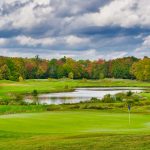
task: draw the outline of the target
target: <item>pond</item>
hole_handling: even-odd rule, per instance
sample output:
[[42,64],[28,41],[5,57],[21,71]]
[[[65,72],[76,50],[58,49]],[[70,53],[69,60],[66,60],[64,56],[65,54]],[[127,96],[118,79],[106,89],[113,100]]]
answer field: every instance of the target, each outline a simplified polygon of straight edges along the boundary
[[[114,88],[110,87],[112,88],[78,88],[71,92],[52,93],[46,94],[40,94],[38,97],[38,103],[41,104],[58,104],[73,103],[77,103],[86,101],[90,101],[92,97],[97,98],[102,98],[105,96],[103,95],[109,94],[113,95],[118,93],[130,91],[138,93],[143,91],[145,89],[140,88],[130,87],[112,87]],[[28,99],[26,97],[25,101],[27,102],[31,102],[34,100]]]

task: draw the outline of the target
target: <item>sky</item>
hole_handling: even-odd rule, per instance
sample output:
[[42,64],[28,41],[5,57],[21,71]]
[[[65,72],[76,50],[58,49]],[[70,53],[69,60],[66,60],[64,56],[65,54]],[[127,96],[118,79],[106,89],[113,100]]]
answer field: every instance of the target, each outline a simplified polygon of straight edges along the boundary
[[134,56],[141,58],[145,56],[150,56],[150,0],[76,0],[0,0],[0,55],[15,57],[33,57],[38,54],[42,58],[50,59],[53,58],[60,58],[64,56],[71,57],[75,59],[89,59],[93,60],[98,59],[114,59],[120,57]]

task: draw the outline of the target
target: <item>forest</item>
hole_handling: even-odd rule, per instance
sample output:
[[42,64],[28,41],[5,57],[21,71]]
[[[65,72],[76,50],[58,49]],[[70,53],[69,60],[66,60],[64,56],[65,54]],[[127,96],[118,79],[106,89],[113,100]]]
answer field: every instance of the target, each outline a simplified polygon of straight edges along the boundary
[[110,78],[131,79],[135,79],[143,81],[150,81],[150,59],[149,57],[145,57],[141,59],[134,57],[129,57],[119,58],[111,60],[107,60],[101,59],[93,61],[89,60],[75,60],[71,58],[64,57],[60,59],[50,59],[52,60],[41,59],[38,55],[34,57],[36,58],[28,58],[8,57],[0,56],[0,79],[3,80],[3,79],[15,81],[21,81],[25,79],[41,79],[54,78],[58,79],[60,78],[81,79],[97,79]]

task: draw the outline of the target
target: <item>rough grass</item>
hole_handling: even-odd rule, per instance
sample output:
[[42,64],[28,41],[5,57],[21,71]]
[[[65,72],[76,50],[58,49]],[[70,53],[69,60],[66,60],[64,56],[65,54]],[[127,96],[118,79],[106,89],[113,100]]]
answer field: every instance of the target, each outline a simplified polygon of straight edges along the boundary
[[104,134],[106,135],[100,134],[92,134],[90,135],[86,134],[84,135],[79,135],[75,137],[62,137],[40,136],[35,136],[16,139],[12,139],[8,138],[5,140],[1,140],[0,142],[0,146],[1,150],[126,150],[124,149],[131,150],[149,150],[150,148],[150,136],[148,135],[110,135]]

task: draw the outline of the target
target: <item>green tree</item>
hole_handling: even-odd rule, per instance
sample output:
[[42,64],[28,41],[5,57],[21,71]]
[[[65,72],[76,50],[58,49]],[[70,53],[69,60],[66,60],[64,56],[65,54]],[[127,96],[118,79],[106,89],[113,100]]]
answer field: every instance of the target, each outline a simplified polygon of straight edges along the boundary
[[10,76],[10,71],[7,65],[5,63],[0,69],[0,74],[2,79],[7,79],[8,80]]
[[22,76],[19,76],[18,81],[21,82],[24,80]]
[[99,78],[100,79],[104,79],[105,78],[104,73],[100,73]]
[[140,60],[132,65],[131,72],[136,78],[137,79],[143,81],[150,81],[150,58],[146,57],[142,60]]
[[74,77],[73,71],[72,73],[71,71],[68,75],[69,80],[70,79],[73,79]]
[[111,65],[111,69],[110,67],[111,73],[110,71],[111,77],[117,78],[130,79],[134,78],[133,77],[133,76],[130,71],[130,69],[133,63],[136,62],[137,62],[138,59],[133,57],[124,57],[126,58],[121,58],[113,60],[112,59]]

